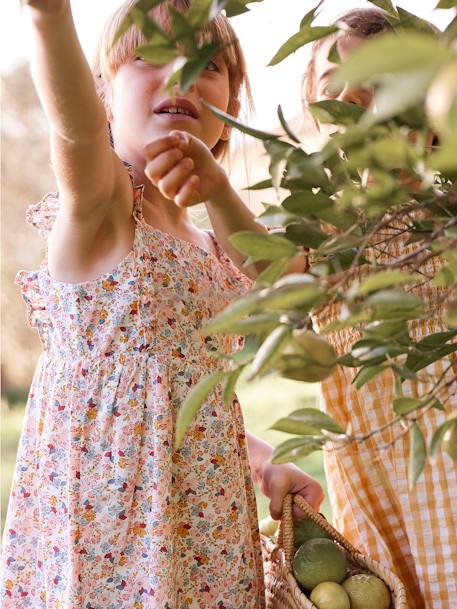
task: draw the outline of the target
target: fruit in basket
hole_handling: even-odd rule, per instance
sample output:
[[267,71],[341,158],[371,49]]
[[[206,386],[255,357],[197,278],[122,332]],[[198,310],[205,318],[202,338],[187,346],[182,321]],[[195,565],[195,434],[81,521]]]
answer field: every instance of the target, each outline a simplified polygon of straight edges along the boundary
[[334,582],[322,582],[315,587],[311,593],[310,599],[318,609],[350,609],[350,602],[349,597],[342,586]]
[[350,605],[351,609],[389,609],[391,602],[391,598],[390,593],[387,587],[381,579],[371,574],[358,574],[350,577],[344,581],[342,585],[350,599]]
[[294,539],[295,551],[304,543],[310,539],[319,538],[330,538],[329,534],[317,524],[312,520],[308,518],[303,518],[294,522]]
[[346,575],[347,564],[345,555],[338,545],[329,539],[321,538],[307,540],[296,552],[292,564],[293,572],[296,579],[301,586],[307,590],[311,590],[322,582],[331,581],[340,583],[345,579]]
[[260,533],[266,536],[270,537],[274,537],[278,529],[279,521],[275,520],[269,516],[263,518],[259,523],[259,527]]

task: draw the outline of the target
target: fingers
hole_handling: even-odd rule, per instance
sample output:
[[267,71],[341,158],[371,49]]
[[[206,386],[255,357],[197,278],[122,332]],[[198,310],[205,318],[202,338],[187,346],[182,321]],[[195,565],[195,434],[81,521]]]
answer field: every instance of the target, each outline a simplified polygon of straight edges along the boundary
[[146,175],[155,186],[158,186],[159,181],[167,175],[183,158],[183,152],[178,148],[174,147],[161,152],[150,161],[148,163],[145,169]]
[[282,511],[284,498],[287,493],[286,489],[279,491],[279,490],[272,495],[269,506],[270,516],[275,520],[280,520],[282,516]]
[[[320,485],[316,482],[315,484],[311,484],[298,492],[297,494],[301,495],[305,500],[316,512],[320,512],[320,507],[324,499],[324,494],[322,489]],[[293,511],[295,518],[304,518],[305,514],[294,504]]]
[[182,143],[181,138],[177,132],[173,132],[173,133],[163,137],[154,140],[144,147],[144,151],[146,158],[152,161],[156,157],[161,153],[169,149],[174,148],[179,148]]
[[193,160],[188,157],[181,160],[162,177],[158,180],[157,185],[160,192],[165,196],[173,200],[191,175],[194,165]]
[[181,207],[185,207],[197,204],[197,203],[201,202],[201,196],[198,190],[198,186],[200,182],[198,175],[191,175],[189,179],[185,183],[174,198],[175,203]]

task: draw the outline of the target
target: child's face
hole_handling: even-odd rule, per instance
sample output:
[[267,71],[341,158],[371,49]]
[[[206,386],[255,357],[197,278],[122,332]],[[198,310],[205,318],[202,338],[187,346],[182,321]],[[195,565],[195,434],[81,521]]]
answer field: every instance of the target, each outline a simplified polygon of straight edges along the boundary
[[[165,89],[165,84],[176,66],[172,64],[160,65],[152,65],[140,59],[133,58],[120,67],[110,83],[108,95],[111,116],[109,117],[114,139],[116,152],[123,158],[137,166],[144,164],[143,148],[155,139],[166,135],[174,129],[187,131],[201,140],[211,149],[215,146],[225,132],[223,123],[207,108],[202,104],[201,99],[226,112],[229,103],[230,95],[228,68],[221,56],[216,56],[185,94],[174,87],[174,99]],[[176,108],[183,109],[183,113],[172,113]]]
[[[350,103],[354,103],[363,107],[368,108],[373,98],[373,92],[371,88],[363,87],[351,87],[347,84],[342,90],[332,90],[329,85],[332,73],[338,68],[338,64],[330,62],[327,57],[335,40],[332,36],[329,40],[326,40],[317,52],[315,60],[315,95],[316,101],[328,99],[334,99]],[[343,64],[346,61],[349,55],[362,44],[366,40],[350,34],[346,34],[338,39],[337,46],[338,53]]]

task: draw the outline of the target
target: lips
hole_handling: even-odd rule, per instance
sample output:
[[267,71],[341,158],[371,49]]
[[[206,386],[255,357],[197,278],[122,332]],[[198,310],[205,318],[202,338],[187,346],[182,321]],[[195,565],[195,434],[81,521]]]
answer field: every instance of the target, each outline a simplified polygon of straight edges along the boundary
[[164,100],[154,108],[154,113],[174,117],[186,116],[195,119],[199,117],[198,110],[192,102],[186,98],[178,98],[180,97],[172,98],[171,97]]

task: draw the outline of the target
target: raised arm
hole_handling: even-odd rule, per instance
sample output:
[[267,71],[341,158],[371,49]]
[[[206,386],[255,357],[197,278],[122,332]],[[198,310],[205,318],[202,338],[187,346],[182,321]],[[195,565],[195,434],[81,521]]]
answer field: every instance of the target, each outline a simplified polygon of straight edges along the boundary
[[95,214],[102,216],[113,199],[120,171],[120,163],[110,146],[105,109],[97,94],[92,73],[80,45],[73,21],[70,4],[67,0],[29,0],[24,10],[29,12],[32,38],[32,76],[41,102],[51,126],[51,158],[59,189],[63,211],[76,218],[84,219]]

